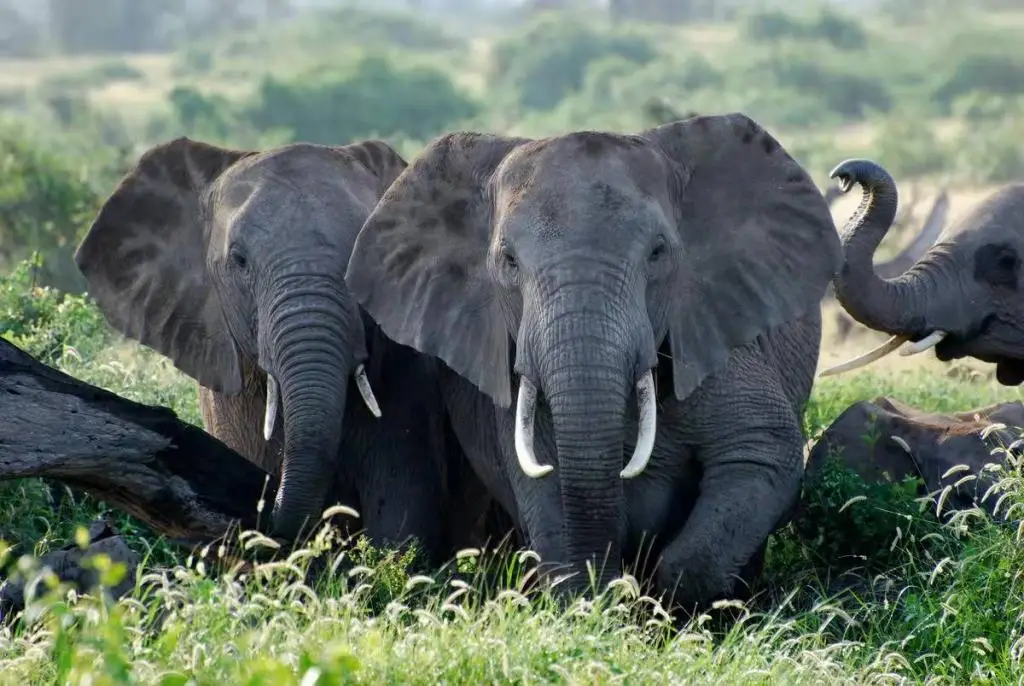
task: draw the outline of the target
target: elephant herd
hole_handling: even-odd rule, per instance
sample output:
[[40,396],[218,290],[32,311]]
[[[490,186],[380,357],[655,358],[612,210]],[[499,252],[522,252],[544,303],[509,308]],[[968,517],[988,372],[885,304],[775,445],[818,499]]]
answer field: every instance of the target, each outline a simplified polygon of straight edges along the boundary
[[429,560],[439,562],[488,533],[479,524],[494,507],[540,559],[570,573],[561,588],[585,591],[590,563],[599,584],[618,576],[626,559],[649,560],[639,572],[684,606],[736,595],[760,572],[768,536],[795,511],[804,471],[801,417],[813,385],[821,338],[821,303],[829,287],[853,318],[922,349],[934,344],[941,359],[970,355],[997,363],[1003,384],[1024,380],[1023,300],[1017,293],[1024,189],[1005,189],[901,275],[887,280],[872,272],[872,253],[895,216],[896,186],[883,169],[868,161],[848,161],[835,170],[845,189],[861,184],[865,199],[841,238],[825,197],[778,141],[750,118],[735,114],[686,118],[632,135],[581,131],[539,140],[459,131],[440,136],[408,163],[383,141],[333,147],[298,143],[262,152],[230,150],[181,137],[148,150],[107,199],[74,257],[107,321],[124,334],[164,354],[199,384],[203,423],[212,434],[281,480],[272,512],[272,534],[291,540],[321,513],[329,487],[338,483],[373,541],[393,543],[415,537]]

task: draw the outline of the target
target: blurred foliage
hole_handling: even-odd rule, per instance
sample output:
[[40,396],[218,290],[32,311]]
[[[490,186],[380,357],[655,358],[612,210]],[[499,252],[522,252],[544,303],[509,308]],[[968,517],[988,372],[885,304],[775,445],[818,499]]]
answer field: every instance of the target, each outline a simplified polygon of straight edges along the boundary
[[30,258],[17,263],[10,276],[0,277],[0,335],[48,365],[56,366],[68,347],[74,347],[78,355],[94,357],[110,340],[111,332],[98,308],[85,296],[62,293],[55,289],[38,285],[36,277],[44,261],[36,254]]
[[457,90],[444,73],[426,67],[400,68],[381,56],[367,55],[349,69],[322,68],[289,80],[266,78],[260,85],[253,101],[244,107],[244,117],[261,130],[286,129],[291,131],[295,140],[327,144],[345,144],[360,138],[401,136],[427,138],[479,113],[479,105]]
[[102,201],[85,176],[87,171],[67,156],[45,148],[22,126],[0,120],[0,263],[8,265],[37,251],[47,257],[45,268],[39,266],[39,281],[62,288],[74,289],[83,285],[72,260],[73,251]]
[[488,91],[496,101],[509,100],[512,105],[524,110],[550,110],[570,94],[582,89],[589,68],[608,64],[607,58],[620,58],[612,64],[634,70],[656,59],[657,51],[651,42],[638,35],[616,34],[591,28],[579,22],[565,22],[561,17],[545,14],[521,32],[500,39],[494,44],[487,76]]
[[181,14],[163,29],[179,49],[140,60],[129,54],[133,48],[76,63],[41,61],[37,78],[0,81],[0,103],[32,131],[0,126],[0,261],[8,264],[37,250],[46,255],[39,282],[79,291],[83,284],[69,260],[77,238],[117,179],[148,146],[181,135],[250,150],[295,141],[341,144],[368,137],[383,137],[409,158],[437,134],[460,128],[539,136],[580,129],[634,131],[669,119],[673,113],[742,111],[765,125],[818,180],[844,156],[869,156],[889,168],[899,180],[937,176],[972,183],[1002,183],[1024,176],[1024,154],[1016,143],[1024,132],[1024,51],[1019,40],[1020,14],[990,15],[972,4],[881,2],[879,13],[857,15],[826,4],[766,10],[736,1],[737,17],[704,25],[610,21],[569,2],[564,11],[549,8],[524,21],[477,26],[470,37],[452,15],[428,15],[361,4],[290,17],[283,4],[272,22],[229,1],[218,26],[187,27],[207,14]]

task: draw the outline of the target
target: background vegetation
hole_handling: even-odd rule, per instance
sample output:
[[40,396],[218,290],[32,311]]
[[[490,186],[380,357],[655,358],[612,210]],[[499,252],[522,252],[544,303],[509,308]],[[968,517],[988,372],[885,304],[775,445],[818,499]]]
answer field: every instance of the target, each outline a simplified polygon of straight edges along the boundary
[[[112,333],[90,300],[70,257],[105,195],[147,146],[181,134],[243,148],[298,140],[337,144],[382,136],[409,157],[444,130],[467,128],[539,136],[583,128],[635,131],[687,112],[744,111],[768,127],[825,188],[827,172],[845,156],[870,156],[892,171],[903,189],[951,185],[955,215],[995,186],[1024,176],[1024,47],[1019,39],[1024,17],[1011,3],[914,0],[805,4],[757,2],[613,2],[609,10],[578,2],[498,2],[344,3],[132,2],[12,2],[0,2],[0,334],[53,366],[133,399],[168,406],[198,425],[194,385],[165,359]],[[542,598],[523,608],[515,576],[496,560],[462,560],[463,581],[411,579],[408,562],[365,549],[353,554],[370,570],[307,590],[293,567],[266,568],[259,574],[221,576],[170,549],[125,515],[116,524],[150,552],[146,582],[133,598],[116,605],[42,594],[21,622],[0,629],[0,683],[228,683],[651,682],[706,681],[1012,683],[1022,678],[1022,555],[1017,530],[972,513],[946,523],[915,501],[914,483],[872,488],[837,470],[825,480],[806,486],[811,518],[774,536],[760,594],[739,623],[724,626],[699,619],[678,633],[626,583],[595,604],[560,611]],[[901,359],[896,367],[818,383],[805,425],[811,440],[853,401],[887,394],[929,410],[962,410],[1020,396],[995,384],[987,367]],[[12,573],[22,557],[57,546],[106,506],[85,498],[52,509],[42,483],[0,483],[1,562]],[[1009,505],[1024,503],[1013,471],[1004,484]],[[847,353],[826,336],[823,364]],[[908,237],[896,235],[882,247],[892,251]],[[500,584],[481,570],[508,573]],[[837,206],[839,222],[854,198]]]

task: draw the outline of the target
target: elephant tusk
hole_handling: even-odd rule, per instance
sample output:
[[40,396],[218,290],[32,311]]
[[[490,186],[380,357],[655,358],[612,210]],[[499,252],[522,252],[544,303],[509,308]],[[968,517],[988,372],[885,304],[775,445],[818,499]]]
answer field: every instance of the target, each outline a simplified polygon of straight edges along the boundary
[[909,339],[905,336],[894,336],[876,348],[848,361],[823,370],[817,375],[820,377],[834,375],[866,366],[871,363],[893,352],[901,345]]
[[273,375],[268,373],[267,376],[267,387],[265,417],[263,431],[265,440],[269,442],[272,436],[275,423],[278,411],[280,394],[278,384]]
[[540,478],[550,473],[554,468],[549,465],[540,465],[537,461],[534,450],[534,424],[537,395],[537,389],[527,377],[521,375],[516,408],[514,440],[516,453],[520,467],[527,476],[533,478]]
[[636,389],[639,412],[639,420],[638,437],[634,451],[627,465],[620,473],[620,477],[624,479],[634,478],[643,472],[648,464],[654,448],[657,422],[655,386],[652,371],[648,370],[642,378],[637,382]]
[[905,349],[900,352],[901,356],[908,356],[920,353],[926,351],[941,342],[948,334],[944,331],[936,330],[924,338],[907,346]]
[[355,370],[354,375],[357,387],[364,402],[369,410],[376,418],[380,418],[382,415],[380,408],[372,390],[365,368],[364,364],[359,364]]

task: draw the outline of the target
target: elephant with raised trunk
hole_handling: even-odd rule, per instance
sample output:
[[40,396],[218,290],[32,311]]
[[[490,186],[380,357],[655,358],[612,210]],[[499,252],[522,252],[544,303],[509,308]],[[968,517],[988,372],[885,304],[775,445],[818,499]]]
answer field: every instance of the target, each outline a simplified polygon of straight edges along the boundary
[[429,555],[444,549],[444,514],[449,505],[467,522],[474,516],[469,505],[443,495],[458,465],[446,465],[453,440],[447,442],[436,360],[386,338],[345,287],[344,274],[358,230],[386,188],[407,164],[384,142],[370,141],[340,147],[294,144],[261,152],[229,150],[182,137],[147,150],[106,201],[74,257],[107,320],[124,334],[164,354],[199,383],[204,424],[213,435],[281,479],[272,514],[273,534],[292,540],[304,523],[316,524],[326,494],[337,482],[360,512],[365,529],[375,542],[417,535]]
[[582,131],[540,140],[461,132],[448,134],[431,143],[387,191],[359,233],[346,277],[352,292],[391,338],[443,360],[442,387],[457,434],[478,475],[543,559],[577,572],[563,588],[584,591],[586,562],[594,562],[602,584],[621,572],[621,563],[649,556],[656,586],[687,605],[738,592],[737,576],[748,579],[760,569],[767,538],[795,506],[803,471],[801,415],[811,387],[821,340],[820,301],[840,262],[840,245],[827,205],[811,179],[770,134],[744,115],[694,117],[630,135]]
[[863,367],[910,342],[900,354],[915,354],[933,348],[940,361],[969,357],[996,364],[996,377],[1003,385],[1016,385],[1024,381],[1024,299],[1020,295],[1021,257],[1024,251],[1024,184],[1010,184],[995,192],[942,234],[937,242],[900,277],[885,279],[872,269],[872,255],[894,220],[898,196],[895,181],[883,167],[869,160],[857,159],[841,162],[832,173],[845,192],[860,184],[864,199],[842,233],[845,263],[834,283],[837,300],[852,317],[869,328],[892,334],[888,341],[859,357],[821,372],[824,376]]

